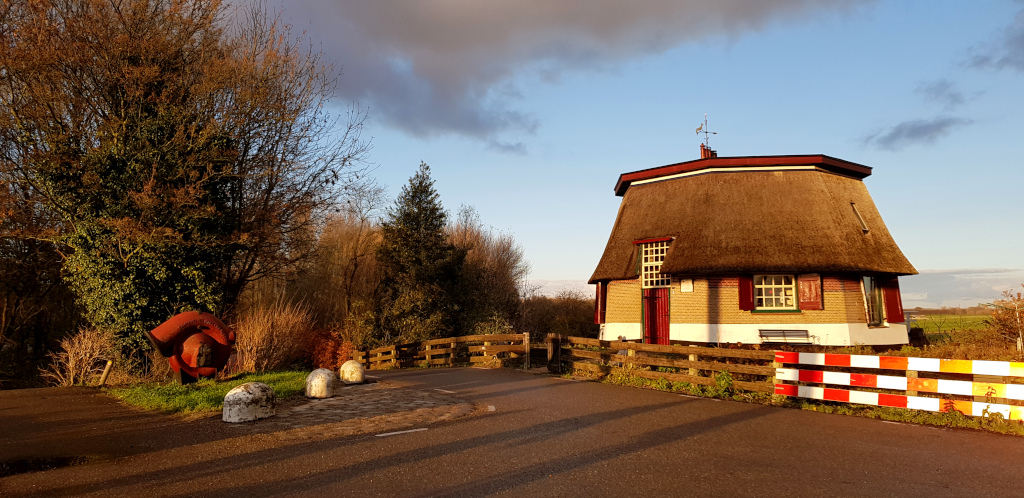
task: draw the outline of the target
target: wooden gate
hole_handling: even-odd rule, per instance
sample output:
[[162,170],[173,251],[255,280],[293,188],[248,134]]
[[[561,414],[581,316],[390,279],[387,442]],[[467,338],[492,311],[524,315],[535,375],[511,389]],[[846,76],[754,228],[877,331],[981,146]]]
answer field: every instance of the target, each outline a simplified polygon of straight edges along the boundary
[[643,289],[644,339],[644,343],[669,345],[669,287]]

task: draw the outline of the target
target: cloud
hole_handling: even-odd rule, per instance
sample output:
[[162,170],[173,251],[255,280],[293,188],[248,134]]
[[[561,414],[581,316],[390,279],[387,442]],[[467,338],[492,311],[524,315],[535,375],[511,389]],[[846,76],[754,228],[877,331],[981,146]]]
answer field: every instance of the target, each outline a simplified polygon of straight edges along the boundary
[[1015,15],[1013,23],[1002,33],[994,46],[981,49],[975,49],[973,55],[968,63],[969,66],[977,68],[987,68],[1002,69],[1007,68],[1019,71],[1024,71],[1024,8]]
[[418,137],[453,133],[476,138],[498,149],[521,153],[520,147],[495,138],[502,133],[534,133],[540,124],[534,117],[517,109],[520,98],[508,86],[515,77],[535,75],[545,81],[556,81],[563,72],[611,68],[627,60],[660,53],[684,43],[716,37],[734,38],[776,22],[800,20],[822,12],[845,12],[873,2],[866,0],[720,0],[712,3],[700,0],[648,0],[639,4],[614,0],[490,0],[486,1],[430,0],[407,2],[380,0],[271,0],[269,5],[282,19],[320,45],[327,58],[343,67],[338,97],[370,107],[373,118]]
[[521,155],[526,155],[526,147],[524,143],[518,142],[513,143],[496,140],[488,140],[487,149],[508,154]]
[[916,92],[923,95],[928,100],[936,102],[944,105],[947,110],[951,110],[966,103],[966,99],[961,91],[956,88],[954,83],[945,79],[942,79],[930,82],[923,82],[917,87]]
[[904,307],[910,309],[915,307],[934,308],[943,306],[952,307],[967,307],[1000,299],[1003,291],[1010,290],[1021,290],[1021,285],[1024,281],[1024,269],[996,269],[924,270],[919,275],[900,277],[900,284]]
[[972,120],[958,117],[940,116],[935,118],[904,121],[886,130],[875,133],[864,140],[865,145],[874,146],[881,149],[895,151],[916,143],[933,143],[939,138],[949,134],[955,129],[970,124]]

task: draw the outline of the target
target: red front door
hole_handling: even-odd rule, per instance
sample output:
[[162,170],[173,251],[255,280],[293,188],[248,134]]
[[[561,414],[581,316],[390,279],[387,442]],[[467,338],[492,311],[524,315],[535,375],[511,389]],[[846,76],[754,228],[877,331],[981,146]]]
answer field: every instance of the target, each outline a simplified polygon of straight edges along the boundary
[[643,289],[644,343],[669,345],[669,288]]

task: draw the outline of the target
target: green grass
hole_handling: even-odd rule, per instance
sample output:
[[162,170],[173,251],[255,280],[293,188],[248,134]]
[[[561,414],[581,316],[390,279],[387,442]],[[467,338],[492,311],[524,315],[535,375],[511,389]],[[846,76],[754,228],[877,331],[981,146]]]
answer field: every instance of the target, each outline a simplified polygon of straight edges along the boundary
[[190,385],[166,384],[162,385],[152,384],[139,385],[125,388],[111,388],[106,391],[125,403],[140,408],[168,413],[186,413],[216,411],[221,410],[224,397],[232,388],[247,382],[262,382],[273,387],[277,399],[284,399],[304,392],[305,381],[308,371],[280,371],[255,374],[245,374],[228,381],[219,381],[204,379]]
[[992,316],[986,314],[978,315],[937,314],[935,315],[924,315],[924,319],[918,319],[912,320],[911,326],[921,327],[926,334],[935,334],[952,330],[974,330],[987,328],[989,326],[984,322]]

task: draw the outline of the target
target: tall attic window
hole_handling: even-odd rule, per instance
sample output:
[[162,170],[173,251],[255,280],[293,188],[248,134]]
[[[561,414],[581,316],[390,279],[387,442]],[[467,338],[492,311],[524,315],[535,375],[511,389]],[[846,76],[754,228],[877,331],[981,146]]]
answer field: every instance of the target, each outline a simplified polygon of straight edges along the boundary
[[671,240],[660,241],[645,243],[641,245],[642,288],[646,288],[671,287],[671,277],[660,273],[660,269],[664,261]]

